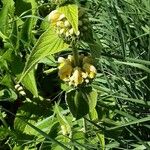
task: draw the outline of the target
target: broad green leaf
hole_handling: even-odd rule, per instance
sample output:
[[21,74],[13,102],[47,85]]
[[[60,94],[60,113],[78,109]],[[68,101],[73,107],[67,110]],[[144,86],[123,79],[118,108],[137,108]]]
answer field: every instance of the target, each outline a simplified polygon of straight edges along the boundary
[[40,37],[32,51],[28,59],[23,72],[21,77],[20,80],[21,81],[27,74],[40,60],[49,55],[57,53],[66,49],[70,46],[64,42],[63,39],[59,38],[57,34],[56,34],[54,29],[53,28],[49,28],[46,32],[45,31],[41,37]]
[[35,79],[34,70],[32,69],[25,77],[24,79],[23,77],[22,84],[36,97],[38,97],[38,94],[37,87]]
[[9,26],[8,22],[9,16],[8,14],[10,13],[14,13],[13,12],[14,1],[12,0],[3,0],[3,7],[0,12],[0,22],[1,20],[0,26],[0,30],[5,36],[7,34],[8,30],[7,31],[8,28],[8,24]]
[[[57,122],[55,118],[54,120],[52,116],[45,118],[43,120],[39,120],[37,123],[33,123],[29,122],[41,130],[48,134],[50,131],[52,126],[53,127]],[[25,133],[31,135],[38,136],[36,137],[41,138],[41,135],[38,133],[40,132],[38,132],[28,125],[26,125],[24,132]]]
[[72,114],[76,119],[80,119],[81,118],[87,114],[88,114],[89,110],[89,106],[87,101],[83,96],[83,94],[81,90],[72,90],[68,92],[67,91],[66,97],[66,101]]
[[4,5],[1,11],[0,12],[0,19],[1,21],[0,26],[0,30],[5,36],[8,26],[8,19],[9,5],[9,1],[5,4]]
[[0,82],[1,85],[4,85],[8,87],[13,89],[14,88],[13,84],[14,85],[12,80],[12,76],[10,74],[6,74],[2,79]]
[[[21,82],[25,87],[25,88],[31,92],[35,97],[38,97],[37,85],[36,84],[34,73],[34,69],[30,70],[30,71]],[[24,61],[23,63],[21,59],[18,55],[17,57],[13,52],[11,56],[11,61],[9,62],[10,64],[11,71],[13,75],[17,77],[18,81],[19,79],[24,66]]]
[[78,31],[78,6],[75,4],[68,4],[70,5],[66,5],[58,8],[58,11],[64,14],[68,20],[71,24],[76,34]]
[[97,92],[90,87],[86,87],[82,89],[80,88],[76,90],[72,90],[68,92],[67,92],[66,96],[66,100],[70,110],[73,116],[77,119],[79,119],[83,117],[90,112],[94,111],[95,105],[96,107],[97,99]]
[[56,143],[56,144],[61,146],[65,149],[70,149],[65,146],[65,145],[58,141],[53,137],[49,136],[48,134],[51,129],[51,127],[56,123],[53,123],[57,120],[53,119],[53,116],[48,117],[44,119],[38,116],[41,115],[43,111],[47,111],[49,114],[49,111],[41,109],[38,103],[38,106],[31,102],[29,103],[25,103],[23,107],[19,109],[19,111],[17,113],[14,124],[14,127],[16,131],[21,131],[20,134],[24,135],[24,134],[31,137],[32,136],[36,137],[35,136],[35,135],[39,137],[40,138],[42,137],[48,140],[49,140],[50,143]]
[[60,142],[55,139],[52,138],[47,134],[40,129],[28,122],[25,123],[27,124],[32,128],[35,130],[41,135],[52,142],[55,143],[63,148],[67,150],[71,150],[70,149]]
[[97,91],[94,89],[90,87],[85,87],[87,88],[83,88],[82,91],[85,97],[86,100],[87,98],[89,106],[89,110],[90,112],[94,111],[95,106],[96,107],[97,102],[97,98],[98,94],[97,96]]
[[32,29],[36,20],[34,19],[36,18],[27,18],[23,25],[21,32],[21,37],[20,37],[23,44],[23,45],[28,47],[30,44],[32,40]]

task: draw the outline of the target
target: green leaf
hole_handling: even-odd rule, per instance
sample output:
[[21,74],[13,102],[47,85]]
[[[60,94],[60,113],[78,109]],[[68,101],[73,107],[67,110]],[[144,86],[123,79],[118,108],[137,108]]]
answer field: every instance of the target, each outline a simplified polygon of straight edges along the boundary
[[70,149],[60,142],[55,139],[52,138],[47,134],[35,126],[28,122],[26,122],[29,126],[35,130],[41,135],[47,139],[53,142],[54,143],[55,143],[63,148],[67,150],[71,150]]
[[[32,69],[27,75],[26,77],[25,75],[25,79],[24,77],[22,81],[21,81],[23,85],[24,85],[26,89],[30,91],[35,97],[38,97],[37,85],[36,84],[34,73],[34,69]],[[18,78],[16,79],[19,79],[21,75],[22,70],[23,72],[24,63],[21,59],[20,56],[16,56],[13,52],[11,55],[11,61],[9,62],[10,64],[11,72],[14,73],[12,74]]]
[[13,7],[14,9],[13,5],[14,7],[14,1],[12,0],[3,0],[3,7],[1,11],[0,12],[0,19],[1,21],[0,26],[0,30],[5,36],[8,31],[7,28],[8,30],[8,24],[9,26],[8,22],[9,16],[8,14],[11,13],[13,13]]
[[5,4],[4,5],[1,11],[0,12],[0,21],[1,19],[0,27],[0,31],[4,34],[6,34],[6,32],[8,25],[8,17],[9,5],[9,1]]
[[15,8],[15,14],[19,16],[23,14],[26,15],[30,15],[35,13],[36,11],[36,9],[37,5],[35,0],[16,0],[15,2],[15,6],[16,10]]
[[75,4],[68,4],[70,5],[66,5],[58,8],[58,11],[64,14],[69,22],[70,22],[76,34],[78,31],[78,6]]
[[7,75],[3,76],[2,80],[0,82],[1,85],[4,85],[10,88],[14,88],[14,85],[12,80],[12,76],[9,74],[5,74]]
[[17,98],[17,96],[15,92],[11,89],[4,89],[0,91],[0,101],[15,101]]
[[94,110],[90,112],[89,111],[89,116],[92,121],[93,119],[93,121],[98,119],[98,114],[95,108],[94,109]]
[[81,90],[72,90],[68,92],[67,91],[66,97],[66,101],[72,114],[76,119],[80,119],[81,118],[87,114],[88,114],[89,110],[89,106],[87,101],[86,100],[83,96],[83,94]]
[[13,46],[15,50],[18,49],[19,45],[19,35],[17,22],[18,21],[14,20],[12,28],[12,32],[10,36],[10,39]]
[[28,47],[30,44],[32,40],[32,29],[36,20],[34,19],[36,18],[27,18],[24,24],[23,25],[21,32],[21,39],[22,43]]
[[96,107],[97,99],[97,92],[90,87],[86,87],[82,89],[72,90],[68,92],[67,92],[66,96],[66,100],[70,110],[73,116],[77,119],[79,119],[83,117],[90,112],[94,111],[95,105]]
[[[56,143],[56,144],[61,146],[65,149],[70,149],[65,146],[65,145],[58,141],[53,137],[49,135],[48,134],[53,126],[54,126],[57,121],[58,120],[53,119],[53,115],[49,117],[42,119],[43,118],[39,117],[39,114],[42,114],[43,111],[47,111],[42,108],[40,108],[39,105],[37,106],[31,102],[30,103],[26,103],[21,107],[17,113],[16,118],[15,116],[14,126],[15,130],[20,132],[20,134],[24,135],[24,134],[28,136],[33,136],[33,135],[38,137],[39,139],[36,141],[41,140],[42,137],[48,140],[49,140],[50,143]],[[13,113],[10,114],[14,115]],[[49,111],[46,112],[50,113],[49,112]],[[41,107],[41,104],[40,105]],[[35,114],[36,113],[38,114]]]
[[20,82],[38,62],[45,57],[49,55],[57,53],[64,50],[65,49],[66,49],[70,46],[64,42],[63,39],[59,38],[57,34],[55,32],[53,28],[49,28],[39,39],[36,44],[31,53],[28,59],[23,72],[21,77],[20,80]]
[[34,70],[32,69],[25,77],[24,79],[23,77],[22,84],[36,97],[38,97],[38,94],[37,87],[34,74]]
[[4,127],[0,126],[0,141],[4,140],[9,134],[10,133],[9,129]]
[[92,87],[85,87],[87,88],[83,88],[82,91],[85,96],[85,99],[89,100],[88,101],[89,106],[89,110],[90,112],[94,111],[95,108],[97,103],[97,95],[98,97],[97,92],[96,90],[91,88]]

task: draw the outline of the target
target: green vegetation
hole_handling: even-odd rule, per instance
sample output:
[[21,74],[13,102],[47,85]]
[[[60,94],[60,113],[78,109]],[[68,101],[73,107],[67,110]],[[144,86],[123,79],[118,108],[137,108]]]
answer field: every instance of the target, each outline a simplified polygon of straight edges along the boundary
[[0,104],[0,150],[106,150],[150,150],[150,0],[63,0],[0,0]]

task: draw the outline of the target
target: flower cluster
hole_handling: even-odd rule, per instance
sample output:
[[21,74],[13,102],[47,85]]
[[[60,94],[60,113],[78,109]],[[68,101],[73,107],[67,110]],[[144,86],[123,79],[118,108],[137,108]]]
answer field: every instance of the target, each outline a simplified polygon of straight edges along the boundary
[[65,40],[69,41],[73,37],[82,38],[84,37],[84,33],[87,33],[89,28],[90,28],[89,24],[89,20],[87,15],[85,11],[84,12],[83,8],[80,8],[79,11],[79,16],[78,27],[79,29],[77,33],[76,34],[71,24],[67,19],[65,15],[61,13],[57,10],[52,11],[49,15],[48,18],[48,19],[55,28],[58,35],[65,39]]
[[61,80],[62,80],[66,82],[71,86],[72,85],[76,87],[79,85],[84,84],[86,84],[90,82],[96,75],[96,68],[92,64],[92,60],[90,56],[85,56],[82,54],[80,55],[79,56],[79,66],[75,66],[74,61],[74,59],[72,55],[68,55],[68,57],[66,59],[62,57],[59,57],[58,60],[59,65],[58,68],[59,69],[58,74]]
[[74,36],[78,36],[80,34],[78,31],[77,35],[74,31],[74,29],[73,29],[71,24],[67,19],[64,14],[63,14],[56,10],[52,11],[49,15],[49,19],[54,27],[55,27],[57,34],[66,39],[68,39]]

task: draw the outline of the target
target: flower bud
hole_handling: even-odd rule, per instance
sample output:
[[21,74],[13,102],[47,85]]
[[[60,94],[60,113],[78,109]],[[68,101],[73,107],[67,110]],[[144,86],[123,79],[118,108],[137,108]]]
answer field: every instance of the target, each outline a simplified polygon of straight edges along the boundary
[[83,69],[86,70],[84,71],[88,73],[88,77],[92,79],[95,77],[96,73],[97,72],[95,67],[92,65],[88,63],[86,63],[83,65]]
[[48,20],[52,22],[52,23],[56,23],[61,14],[61,13],[56,10],[52,11],[48,16]]
[[21,86],[18,84],[16,86],[15,84],[15,89],[17,89]]
[[65,58],[61,57],[58,58],[58,63],[64,63],[65,62]]
[[62,65],[64,66],[59,67],[59,71],[58,74],[61,80],[68,81],[70,76],[71,76],[72,70],[73,70],[71,65],[70,65],[66,63],[67,64]]
[[77,31],[76,35],[79,36],[80,35],[80,31]]
[[66,27],[70,27],[71,25],[67,19],[64,23],[65,28]]
[[70,62],[74,62],[74,57],[72,55],[68,55],[68,58]]
[[59,21],[64,19],[65,17],[65,15],[63,14],[61,14],[58,19]]
[[83,81],[84,81],[82,77],[82,73],[81,68],[77,67],[74,69],[73,75],[70,77],[70,79],[74,84],[75,86],[79,86],[78,85],[83,83]]
[[69,34],[72,35],[74,34],[74,31],[72,27],[69,31]]
[[64,25],[63,21],[59,21],[56,23],[57,27],[62,27],[60,28],[64,27]]
[[63,29],[60,29],[59,33],[60,35],[64,33],[65,31],[64,27]]
[[69,31],[66,31],[65,36],[68,37],[69,37],[70,34]]

